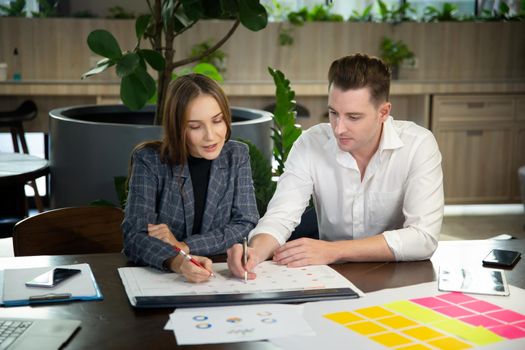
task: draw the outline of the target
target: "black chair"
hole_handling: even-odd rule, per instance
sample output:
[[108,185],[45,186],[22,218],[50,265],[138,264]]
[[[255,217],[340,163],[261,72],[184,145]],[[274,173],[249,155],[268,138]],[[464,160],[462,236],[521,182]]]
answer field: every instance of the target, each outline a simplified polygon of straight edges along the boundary
[[[32,120],[37,116],[38,112],[36,104],[30,100],[25,100],[19,107],[14,110],[8,111],[0,111],[0,128],[10,128],[14,151],[20,154],[20,145],[24,154],[29,153],[25,137],[25,131],[22,123]],[[27,216],[27,208],[23,186],[15,188],[5,188],[1,189],[4,205],[0,205],[0,235],[7,232],[11,232],[14,225],[17,221]],[[41,198],[38,192],[35,180],[28,183],[33,189],[35,194],[35,203],[40,213],[44,210]]]
[[22,147],[23,153],[29,154],[24,132],[23,122],[33,120],[37,116],[38,112],[36,104],[30,100],[26,100],[16,109],[12,111],[0,111],[0,127],[9,127],[11,132],[12,139],[15,152],[20,153],[19,140]]

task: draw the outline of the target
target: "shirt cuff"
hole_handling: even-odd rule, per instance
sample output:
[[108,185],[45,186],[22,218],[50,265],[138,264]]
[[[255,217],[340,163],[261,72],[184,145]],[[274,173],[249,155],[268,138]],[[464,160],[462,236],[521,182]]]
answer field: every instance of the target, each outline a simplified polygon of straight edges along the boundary
[[277,225],[265,224],[263,225],[258,225],[249,233],[248,240],[249,241],[257,235],[262,234],[268,234],[275,238],[279,245],[282,246],[288,239],[292,235],[286,232],[288,231]]

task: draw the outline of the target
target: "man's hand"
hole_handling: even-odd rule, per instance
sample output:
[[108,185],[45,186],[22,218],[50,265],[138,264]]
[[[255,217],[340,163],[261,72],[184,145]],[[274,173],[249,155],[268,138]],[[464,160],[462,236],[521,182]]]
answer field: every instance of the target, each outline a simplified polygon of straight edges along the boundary
[[181,274],[190,282],[195,283],[199,283],[204,282],[210,279],[211,275],[212,267],[212,261],[208,258],[200,256],[191,256],[196,260],[203,265],[205,269],[201,268],[190,261],[186,259],[180,254],[170,260],[169,264],[170,270]]
[[244,278],[244,272],[247,271],[248,279],[256,279],[256,274],[252,270],[262,261],[258,256],[256,251],[254,248],[248,247],[247,254],[248,258],[246,266],[243,265],[243,245],[239,243],[235,244],[227,250],[227,261],[230,272],[235,276],[240,278]]
[[331,242],[306,238],[301,238],[286,243],[274,252],[273,261],[281,265],[286,265],[289,267],[300,267],[310,265],[329,264],[337,261],[335,254],[335,245]]
[[164,242],[183,250],[187,253],[189,253],[189,248],[187,244],[183,242],[178,241],[170,230],[166,224],[158,224],[156,225],[152,224],[148,224],[148,235],[156,238]]

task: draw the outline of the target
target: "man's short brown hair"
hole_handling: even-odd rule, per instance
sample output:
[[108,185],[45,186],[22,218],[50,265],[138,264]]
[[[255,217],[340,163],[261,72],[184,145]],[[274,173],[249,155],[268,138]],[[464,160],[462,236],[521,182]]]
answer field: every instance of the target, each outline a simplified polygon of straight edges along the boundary
[[389,100],[389,93],[391,73],[389,68],[381,59],[364,54],[358,53],[353,55],[343,57],[336,60],[331,64],[328,75],[329,87],[334,86],[345,91],[352,89],[358,89],[368,87],[370,91],[371,101],[376,106]]

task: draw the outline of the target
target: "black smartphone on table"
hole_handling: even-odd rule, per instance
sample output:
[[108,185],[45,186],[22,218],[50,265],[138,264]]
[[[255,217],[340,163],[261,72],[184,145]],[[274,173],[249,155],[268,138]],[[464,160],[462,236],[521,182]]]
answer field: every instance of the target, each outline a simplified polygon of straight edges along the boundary
[[511,268],[517,263],[521,256],[521,253],[516,251],[496,249],[494,249],[482,260],[483,266],[492,267]]
[[80,273],[81,271],[80,269],[60,268],[53,268],[53,269],[35,277],[35,278],[29,281],[25,282],[25,285],[29,287],[43,287],[50,288],[55,286],[73,276]]

